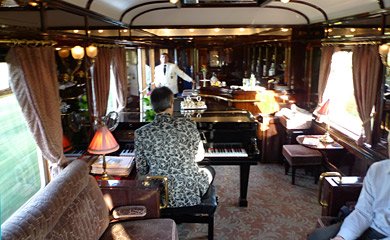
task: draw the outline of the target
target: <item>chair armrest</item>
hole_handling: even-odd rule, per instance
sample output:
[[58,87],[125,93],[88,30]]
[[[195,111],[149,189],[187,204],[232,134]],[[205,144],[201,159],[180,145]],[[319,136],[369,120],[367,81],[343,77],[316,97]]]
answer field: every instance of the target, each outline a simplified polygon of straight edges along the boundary
[[133,180],[110,180],[104,181],[100,180],[98,184],[103,194],[107,206],[110,212],[111,219],[116,220],[132,219],[134,220],[138,219],[159,218],[160,216],[160,193],[158,188],[153,186],[146,186],[143,181]]

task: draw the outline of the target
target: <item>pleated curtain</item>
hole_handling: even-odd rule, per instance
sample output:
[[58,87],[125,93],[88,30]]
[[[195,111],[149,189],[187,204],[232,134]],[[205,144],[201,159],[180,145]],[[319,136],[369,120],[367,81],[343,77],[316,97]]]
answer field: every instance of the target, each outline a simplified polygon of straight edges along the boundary
[[362,122],[362,127],[364,130],[365,138],[362,134],[358,142],[362,142],[371,143],[372,128],[371,123],[371,114],[377,99],[381,95],[377,93],[380,92],[381,83],[380,75],[381,63],[378,52],[378,45],[358,45],[353,47],[352,64],[354,92],[357,105],[357,109]]
[[59,86],[58,86],[54,48],[49,46],[36,47],[22,46],[15,46],[10,49],[6,59],[9,65],[10,73],[10,86],[20,105],[29,127],[38,146],[41,150],[45,160],[48,160],[50,173],[53,179],[60,172],[67,161],[63,153],[62,142],[62,129],[60,111],[60,105]]

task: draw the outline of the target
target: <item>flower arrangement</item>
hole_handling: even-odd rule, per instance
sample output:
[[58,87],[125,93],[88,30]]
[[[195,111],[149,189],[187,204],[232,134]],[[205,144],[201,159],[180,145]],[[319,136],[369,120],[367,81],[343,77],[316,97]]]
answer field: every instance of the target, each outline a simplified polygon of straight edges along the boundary
[[201,65],[201,67],[200,71],[204,73],[207,73],[207,66],[205,65]]
[[207,70],[207,66],[205,65],[201,65],[201,69],[200,70],[203,74],[203,79],[206,79]]

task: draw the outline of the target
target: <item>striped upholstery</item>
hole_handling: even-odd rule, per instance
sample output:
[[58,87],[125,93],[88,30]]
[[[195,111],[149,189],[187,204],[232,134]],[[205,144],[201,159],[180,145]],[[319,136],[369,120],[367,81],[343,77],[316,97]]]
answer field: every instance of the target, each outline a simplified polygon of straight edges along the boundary
[[27,203],[2,224],[2,240],[30,239],[32,240],[41,239],[99,239],[109,224],[108,211],[101,192],[94,178],[88,174],[89,169],[86,163],[76,160],[66,167],[61,174],[42,189]]
[[42,189],[27,203],[2,224],[1,229],[1,240],[38,240],[42,239],[55,240],[81,240],[114,239],[123,240],[127,239],[131,240],[146,239],[177,240],[178,234],[175,222],[171,219],[151,219],[132,221],[126,221],[115,223],[109,225],[109,210],[104,200],[103,195],[95,179],[89,175],[89,167],[85,162],[78,160],[74,160],[71,164],[64,169],[59,176]]

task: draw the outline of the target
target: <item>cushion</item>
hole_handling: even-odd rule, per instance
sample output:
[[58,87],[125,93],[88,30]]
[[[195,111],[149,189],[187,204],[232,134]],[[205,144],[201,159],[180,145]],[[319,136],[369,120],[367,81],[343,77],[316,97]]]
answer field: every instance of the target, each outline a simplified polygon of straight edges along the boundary
[[216,210],[218,204],[217,199],[216,193],[214,185],[210,185],[209,189],[208,190],[204,196],[203,196],[200,204],[193,206],[183,207],[171,208],[167,208],[161,209],[161,215],[164,216],[168,217],[168,216],[185,214],[189,215],[204,214],[213,215]]
[[110,224],[106,231],[100,239],[103,240],[136,240],[159,239],[179,239],[177,230],[175,222],[171,219],[147,219],[149,220],[144,220],[126,221]]
[[320,165],[322,162],[322,155],[320,151],[313,149],[300,145],[283,145],[282,155],[283,153],[283,155],[291,166]]

